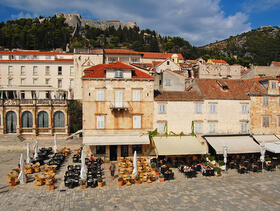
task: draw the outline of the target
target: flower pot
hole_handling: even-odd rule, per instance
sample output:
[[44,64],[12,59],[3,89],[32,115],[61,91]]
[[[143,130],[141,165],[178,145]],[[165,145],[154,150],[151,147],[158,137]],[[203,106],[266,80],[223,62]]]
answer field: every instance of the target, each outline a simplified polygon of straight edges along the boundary
[[86,189],[87,184],[86,186],[86,184],[82,184],[81,187],[82,189]]
[[160,183],[161,182],[164,182],[164,178],[159,178]]
[[155,171],[155,167],[151,169],[153,170],[151,171]]
[[103,187],[103,182],[98,182],[98,187]]
[[139,185],[141,184],[141,180],[135,180],[136,184]]
[[119,181],[118,182],[118,186],[122,186],[123,184],[123,180]]
[[15,184],[15,180],[11,180],[11,186],[15,186],[16,182]]
[[54,190],[54,184],[50,184],[49,186],[49,190]]

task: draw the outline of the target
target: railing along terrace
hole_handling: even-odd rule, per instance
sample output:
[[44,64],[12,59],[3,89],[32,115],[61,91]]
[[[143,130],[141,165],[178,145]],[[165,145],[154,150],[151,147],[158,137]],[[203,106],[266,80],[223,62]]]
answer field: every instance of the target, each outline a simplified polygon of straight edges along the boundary
[[0,105],[9,106],[29,105],[67,105],[67,100],[63,99],[53,99],[55,100],[46,99],[12,99],[2,100],[4,99],[0,100]]

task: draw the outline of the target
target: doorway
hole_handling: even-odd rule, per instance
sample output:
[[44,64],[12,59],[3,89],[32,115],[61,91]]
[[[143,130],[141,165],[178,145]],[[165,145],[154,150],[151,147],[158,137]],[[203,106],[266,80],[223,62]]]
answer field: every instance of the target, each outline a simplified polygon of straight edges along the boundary
[[117,145],[110,145],[110,161],[117,161]]
[[129,156],[128,153],[128,145],[121,145],[121,157],[128,157]]

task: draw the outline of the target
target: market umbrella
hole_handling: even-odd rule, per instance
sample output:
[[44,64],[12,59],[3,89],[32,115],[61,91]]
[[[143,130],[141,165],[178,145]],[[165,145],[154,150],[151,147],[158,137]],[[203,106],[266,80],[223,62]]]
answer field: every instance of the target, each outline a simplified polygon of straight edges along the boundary
[[21,170],[19,175],[18,178],[20,180],[20,184],[26,184],[26,178],[24,170],[24,163],[23,154],[21,154],[20,161],[20,168]]
[[57,143],[56,145],[57,139],[56,134],[54,134],[54,145],[53,152],[56,153],[57,151]]
[[224,142],[223,148],[223,152],[224,160],[225,166],[227,162],[227,146]]
[[31,144],[27,143],[27,156],[26,163],[31,163],[30,152],[30,145]]
[[86,179],[86,174],[85,161],[84,150],[82,150],[81,155],[81,163],[82,165],[80,174],[80,178],[82,179]]
[[136,177],[137,175],[137,153],[138,152],[134,151],[133,165],[133,170],[132,175],[133,173]]
[[262,143],[260,145],[261,149],[261,153],[260,160],[262,163],[262,173],[264,171],[263,166],[263,164],[265,160],[265,151],[266,153],[265,144],[263,140]]
[[37,160],[39,158],[38,153],[38,143],[36,139],[34,147],[34,160]]

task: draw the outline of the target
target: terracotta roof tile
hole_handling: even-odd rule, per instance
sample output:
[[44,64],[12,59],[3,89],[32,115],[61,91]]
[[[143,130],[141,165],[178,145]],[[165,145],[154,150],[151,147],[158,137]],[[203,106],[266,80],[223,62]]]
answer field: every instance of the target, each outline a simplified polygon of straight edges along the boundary
[[[246,100],[251,98],[247,95],[249,94],[253,94],[251,93],[254,92],[254,94],[265,94],[266,92],[265,90],[258,82],[250,80],[244,80],[238,79],[240,80],[228,79],[196,79],[196,81],[204,97],[208,99],[242,99]],[[251,89],[255,86],[253,90]]]
[[133,71],[132,76],[132,78],[147,79],[154,79],[154,77],[145,72],[138,69],[130,65],[124,63],[120,61],[117,62],[108,64],[99,64],[86,69],[83,71],[87,74],[82,77],[83,78],[106,78],[106,74],[105,70],[114,69],[128,70],[132,70]]
[[140,55],[143,53],[139,52],[126,49],[104,49],[105,54],[131,54]]
[[212,59],[208,59],[215,63],[220,63],[227,64],[227,62],[223,60]]
[[155,101],[201,101],[203,100],[203,96],[198,92],[194,90],[189,90],[191,91],[155,91],[154,97]]
[[32,51],[0,51],[0,56],[2,53],[2,55],[6,54],[4,55],[75,55],[72,53],[56,52],[54,52],[46,51],[48,52]]
[[[162,53],[146,52],[141,52],[144,54],[143,57],[143,58],[158,59],[165,59],[169,58],[171,59],[173,54],[177,54],[175,53]],[[184,59],[182,55],[183,54],[179,54],[178,52],[177,56],[178,55],[180,60],[183,60]]]
[[272,61],[272,64],[276,67],[280,67],[280,62]]

